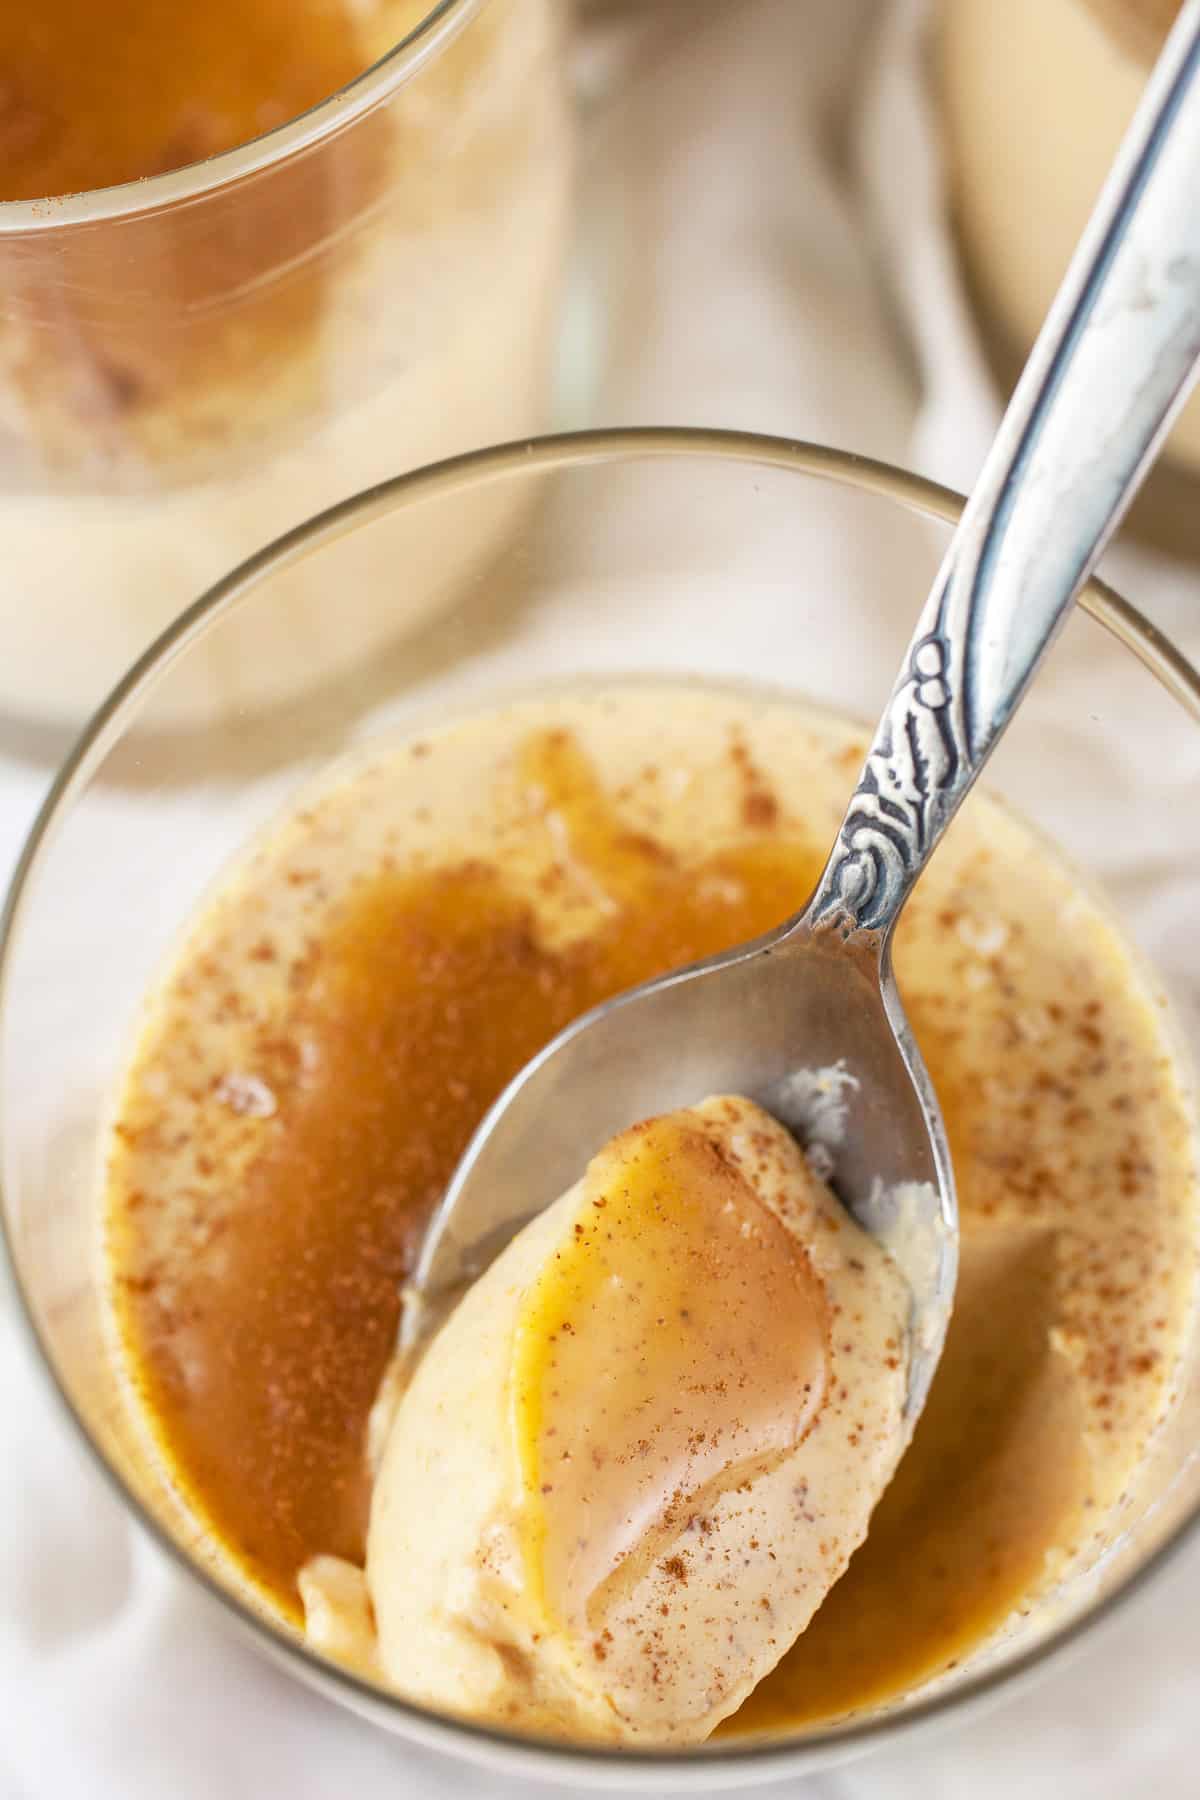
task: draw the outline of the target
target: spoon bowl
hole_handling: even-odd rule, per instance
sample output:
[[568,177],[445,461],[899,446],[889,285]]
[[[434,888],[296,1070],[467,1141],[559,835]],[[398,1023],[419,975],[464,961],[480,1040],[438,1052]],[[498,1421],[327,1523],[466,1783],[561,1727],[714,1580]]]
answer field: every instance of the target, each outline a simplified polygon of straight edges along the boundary
[[952,1305],[957,1264],[957,1214],[948,1147],[936,1099],[901,1007],[886,947],[875,933],[847,946],[836,928],[814,926],[805,915],[765,937],[609,1000],[573,1023],[519,1073],[487,1115],[457,1170],[425,1238],[404,1311],[404,1348],[415,1349],[436,1313],[436,1297],[471,1280],[521,1226],[573,1184],[587,1160],[628,1123],[728,1092],[753,1099],[790,1128],[856,1220],[889,1247],[913,1291],[912,1340],[907,1392],[908,1413],[919,1413],[941,1349]]

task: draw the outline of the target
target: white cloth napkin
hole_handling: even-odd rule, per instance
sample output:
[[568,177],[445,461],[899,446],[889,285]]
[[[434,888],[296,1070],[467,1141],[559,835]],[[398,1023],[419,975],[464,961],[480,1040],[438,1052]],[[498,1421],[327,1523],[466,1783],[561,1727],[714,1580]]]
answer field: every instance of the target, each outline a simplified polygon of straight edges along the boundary
[[[854,0],[634,0],[593,25],[583,60],[588,140],[586,257],[607,336],[596,416],[600,421],[737,425],[826,441],[912,464],[960,486],[970,482],[998,411],[954,276],[921,77],[918,4]],[[258,1660],[154,1554],[95,1476],[46,1395],[3,1300],[0,1304],[0,1794],[7,1800],[179,1800],[411,1796],[518,1795],[526,1785],[411,1749],[361,1725]],[[1200,1645],[1200,1549],[1193,1549],[1082,1652],[991,1714],[803,1784],[829,1800],[1010,1800],[1123,1800],[1135,1790],[1174,1800],[1194,1795],[1200,1728],[1191,1679]],[[920,527],[898,534],[885,566],[870,566],[846,535],[846,516],[831,506],[821,550],[849,620],[904,559],[915,581],[932,554]],[[1163,624],[1200,649],[1194,577],[1148,557],[1123,556],[1118,574]],[[0,865],[10,864],[45,781],[36,770],[0,761]],[[1179,772],[1182,834],[1200,788],[1200,764]],[[1101,653],[1077,678],[1101,686],[1108,672]],[[777,675],[764,642],[760,672]]]

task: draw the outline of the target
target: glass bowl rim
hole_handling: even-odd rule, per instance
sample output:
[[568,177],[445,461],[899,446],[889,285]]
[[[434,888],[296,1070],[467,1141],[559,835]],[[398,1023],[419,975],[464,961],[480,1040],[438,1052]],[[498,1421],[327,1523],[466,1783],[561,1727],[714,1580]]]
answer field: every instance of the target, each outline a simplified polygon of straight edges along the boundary
[[[1184,1544],[1200,1534],[1198,1502],[1152,1553],[1112,1592],[1004,1666],[971,1678],[953,1689],[861,1721],[851,1718],[799,1737],[720,1741],[688,1750],[643,1750],[538,1739],[433,1711],[395,1695],[320,1657],[218,1582],[152,1518],[95,1441],[57,1375],[55,1361],[24,1287],[6,1211],[0,1206],[0,1274],[6,1266],[33,1359],[92,1462],[142,1530],[225,1616],[267,1654],[309,1685],[332,1690],[359,1715],[393,1714],[411,1742],[549,1780],[571,1770],[596,1786],[617,1786],[651,1776],[671,1788],[705,1778],[731,1786],[739,1773],[752,1783],[809,1771],[909,1736],[922,1726],[959,1717],[969,1708],[1016,1687],[1077,1643],[1150,1582]],[[253,593],[263,579],[395,509],[487,481],[642,460],[708,461],[773,468],[887,500],[917,514],[953,525],[964,501],[954,490],[886,462],[812,443],[741,431],[690,427],[592,429],[525,439],[468,453],[383,481],[311,517],[248,558],[181,612],[120,680],[83,729],[51,784],[26,837],[0,907],[0,1020],[5,1010],[10,962],[28,889],[61,815],[116,740],[147,687],[213,622]],[[1200,726],[1200,672],[1170,639],[1109,585],[1093,578],[1080,598],[1082,609],[1120,641]]]
[[120,218],[156,213],[204,197],[315,145],[381,104],[435,57],[483,7],[487,0],[428,0],[427,11],[392,48],[338,90],[284,123],[217,154],[156,175],[59,196],[0,201],[0,242],[8,236],[100,224]]

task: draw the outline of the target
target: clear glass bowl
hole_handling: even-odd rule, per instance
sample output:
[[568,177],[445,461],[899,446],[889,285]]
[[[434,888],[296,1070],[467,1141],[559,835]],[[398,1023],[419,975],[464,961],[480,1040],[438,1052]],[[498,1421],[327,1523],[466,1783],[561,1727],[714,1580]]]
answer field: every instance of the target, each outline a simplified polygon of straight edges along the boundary
[[[0,528],[5,570],[0,715],[7,723],[77,728],[137,654],[194,596],[252,551],[329,503],[400,470],[547,426],[570,215],[573,121],[567,85],[565,20],[559,0],[376,0],[360,10],[365,54],[380,57],[363,76],[300,118],[240,148],[158,177],[62,199],[0,203]],[[407,611],[384,604],[393,548],[376,532],[335,600],[299,570],[286,586],[290,630],[265,630],[256,646],[176,688],[174,725],[195,723],[221,688],[228,710],[286,699],[337,667],[365,661],[388,635],[433,609],[444,590],[437,580],[407,584]],[[461,573],[482,558],[513,521],[501,507],[473,513],[473,529],[436,548],[402,547]]]
[[[829,450],[733,433],[666,431],[592,433],[498,448],[397,479],[329,510],[237,569],[186,613],[135,666],[87,729],[47,799],[14,879],[0,939],[0,1131],[3,1223],[18,1288],[46,1369],[98,1463],[169,1556],[269,1653],[312,1685],[394,1732],[500,1768],[614,1786],[713,1787],[814,1770],[997,1694],[1109,1613],[1181,1539],[1200,1506],[1200,1343],[1189,1356],[1177,1407],[1131,1488],[1122,1536],[1097,1567],[926,1691],[840,1726],[782,1739],[721,1742],[687,1755],[635,1755],[537,1744],[430,1715],[323,1662],[248,1605],[144,1455],[130,1425],[104,1327],[97,1235],[98,1148],[143,991],[199,900],[235,852],[309,776],[346,748],[561,678],[647,672],[764,682],[869,718],[879,711],[958,499],[898,470]],[[1200,868],[1177,854],[1178,820],[1200,777],[1200,676],[1133,608],[1094,585],[996,759],[991,782],[1106,888],[1160,974],[1193,1049],[1200,1044],[1200,968],[1194,939],[1177,925],[1200,908]],[[274,600],[297,566],[331,596],[343,591],[372,532],[400,529],[445,545],[499,495],[524,522],[497,560],[459,586],[452,608],[370,676],[327,685],[322,705],[230,717],[219,683],[209,687],[207,731],[189,739],[164,734],[182,684],[194,709],[205,696],[201,674],[235,652],[242,630],[287,631]],[[394,604],[404,607],[407,569],[393,568]]]

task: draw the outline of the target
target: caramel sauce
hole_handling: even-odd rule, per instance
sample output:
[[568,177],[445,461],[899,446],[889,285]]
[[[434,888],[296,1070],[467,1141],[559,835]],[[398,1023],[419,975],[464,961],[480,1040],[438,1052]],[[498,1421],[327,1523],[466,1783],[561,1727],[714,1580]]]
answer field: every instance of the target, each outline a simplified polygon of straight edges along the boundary
[[[367,1418],[394,1344],[401,1288],[426,1221],[478,1121],[512,1076],[561,1028],[587,1008],[642,979],[741,941],[787,913],[795,896],[818,873],[815,859],[784,844],[763,843],[698,868],[673,866],[655,847],[621,848],[620,886],[639,875],[642,897],[615,910],[604,930],[562,952],[541,946],[532,912],[488,865],[465,865],[414,878],[386,873],[354,896],[302,975],[293,1017],[261,1044],[259,1062],[285,1125],[249,1169],[236,1204],[220,1221],[222,1272],[219,1284],[200,1268],[182,1284],[134,1276],[122,1285],[123,1309],[148,1407],[161,1424],[182,1482],[248,1571],[293,1618],[299,1617],[295,1575],[319,1551],[362,1561],[370,1494],[363,1453]],[[183,1377],[178,1345],[183,1326],[205,1371],[199,1391]],[[136,1261],[141,1197],[119,1222],[134,1238],[117,1263]],[[733,878],[723,903],[696,891],[705,873]],[[298,1042],[307,1043],[316,1078],[296,1061]],[[125,1115],[154,1120],[154,1102]],[[144,1126],[125,1125],[135,1151]]]
[[[306,1559],[326,1552],[362,1561],[369,1495],[363,1449],[367,1417],[394,1344],[400,1290],[424,1224],[477,1121],[514,1072],[572,1017],[621,988],[757,935],[791,913],[820,873],[825,826],[788,815],[736,738],[729,755],[743,792],[739,841],[693,859],[628,821],[567,732],[533,736],[518,756],[520,781],[537,799],[506,857],[414,867],[397,856],[350,880],[280,979],[287,1005],[256,1023],[244,961],[221,962],[224,927],[210,930],[206,955],[180,964],[162,1027],[150,1032],[125,1094],[112,1167],[110,1227],[117,1313],[142,1403],[175,1477],[199,1515],[279,1610],[298,1620],[296,1574]],[[948,956],[966,954],[957,911],[925,915],[919,896],[903,923],[897,957],[911,1020],[944,1107],[965,1225],[960,1299],[947,1350],[913,1444],[873,1519],[868,1539],[801,1639],[724,1730],[774,1729],[838,1715],[889,1696],[946,1667],[996,1629],[1037,1582],[1048,1554],[1071,1546],[1089,1500],[1084,1428],[1109,1430],[1111,1414],[1086,1421],[1066,1363],[1049,1342],[1073,1304],[1101,1369],[1099,1408],[1150,1378],[1155,1352],[1135,1356],[1123,1292],[1102,1288],[1093,1252],[1069,1253],[1039,1221],[1052,1183],[1045,1130],[1065,1142],[1109,1076],[1098,981],[1077,958],[1049,1051],[979,999],[989,1061],[1013,1084],[1024,1070],[1019,1134],[964,1057],[965,1014],[953,972],[908,961],[906,933],[934,924]],[[272,1117],[247,1120],[247,1161],[225,1210],[198,1223],[219,1253],[174,1263],[162,1258],[155,1160],[181,1146],[166,1139],[163,1067],[183,1086],[196,995],[253,1035],[253,1063],[271,1094]],[[581,882],[596,895],[583,935],[546,936],[542,911],[509,877],[552,814],[565,854],[541,878],[547,896]],[[1129,1136],[1118,1197],[1072,1173],[1090,1220],[1128,1207],[1130,1241],[1148,1271],[1172,1250],[1149,1235],[1150,1152]],[[320,888],[321,874],[299,855],[271,878]],[[251,956],[268,969],[278,953],[266,923]],[[1139,1068],[1137,1045],[1116,1036],[1111,1056]],[[1126,1133],[1130,1095],[1115,1093],[1112,1127]],[[1017,1198],[999,1225],[1002,1192]]]
[[517,1328],[514,1375],[515,1415],[526,1492],[538,1497],[525,1530],[527,1571],[549,1616],[583,1631],[618,1583],[625,1592],[679,1530],[677,1513],[705,1511],[728,1486],[776,1463],[804,1439],[826,1395],[829,1326],[823,1292],[803,1248],[706,1132],[672,1115],[633,1127],[592,1160],[585,1181],[585,1210],[569,1244],[556,1253],[526,1299]]
[[301,114],[360,74],[365,63],[345,0],[190,0],[176,6],[153,0],[44,0],[34,5],[13,2],[0,9],[0,201],[38,199],[138,180],[229,150]]
[[[334,278],[349,262],[355,227],[383,192],[393,132],[386,108],[355,128],[193,201],[57,231],[13,235],[0,262],[0,361],[22,431],[57,471],[122,485],[184,478],[227,458],[230,446],[313,412],[326,398],[320,336]],[[160,175],[231,149],[307,111],[361,74],[373,58],[346,0],[204,0],[176,6],[157,0],[49,0],[0,7],[0,201],[40,200]]]

